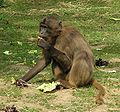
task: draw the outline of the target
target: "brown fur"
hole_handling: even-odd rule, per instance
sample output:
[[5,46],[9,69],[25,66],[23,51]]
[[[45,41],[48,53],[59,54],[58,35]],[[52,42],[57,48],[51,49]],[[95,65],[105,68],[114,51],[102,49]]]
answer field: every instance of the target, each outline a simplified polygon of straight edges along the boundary
[[[91,83],[94,86],[100,91],[96,99],[96,103],[100,103],[99,104],[103,103],[103,101],[102,97],[104,96],[105,92],[104,88],[95,80],[93,78],[93,74],[92,74],[94,67],[94,59],[93,54],[89,45],[85,40],[81,34],[75,29],[71,27],[62,27],[62,29],[60,35],[57,37],[56,42],[54,46],[57,49],[63,52],[69,57],[72,62],[72,66],[70,70],[67,74],[64,73],[59,66],[60,65],[57,65],[54,67],[53,68],[53,73],[56,77],[61,83],[64,87],[69,88],[74,88],[82,86],[84,86]],[[53,67],[54,66],[54,61],[53,63]]]
[[104,88],[95,80],[94,80],[92,72],[93,72],[94,66],[94,59],[93,54],[88,43],[85,40],[81,34],[75,29],[71,27],[64,27],[56,18],[52,16],[49,16],[43,20],[40,24],[40,29],[41,27],[40,33],[40,37],[43,39],[38,40],[38,46],[42,47],[44,52],[43,51],[44,57],[38,61],[38,64],[37,64],[24,76],[21,78],[25,81],[27,81],[29,80],[39,72],[45,68],[50,62],[52,59],[52,69],[53,73],[56,78],[61,84],[63,87],[68,88],[75,88],[86,85],[91,84],[96,87],[99,91],[99,93],[96,98],[96,102],[99,104],[103,103],[103,101],[102,97],[104,96],[105,92]]

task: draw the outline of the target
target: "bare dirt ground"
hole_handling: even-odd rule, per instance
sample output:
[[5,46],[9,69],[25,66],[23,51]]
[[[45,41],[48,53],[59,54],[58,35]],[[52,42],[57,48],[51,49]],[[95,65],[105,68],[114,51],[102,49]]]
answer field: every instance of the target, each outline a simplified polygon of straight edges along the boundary
[[[23,88],[21,94],[22,92],[22,97],[17,98],[13,98],[8,96],[0,96],[0,101],[4,102],[4,104],[9,105],[17,105],[15,106],[19,109],[22,109],[23,107],[24,105],[24,107],[33,108],[40,110],[42,112],[60,112],[60,110],[56,108],[57,109],[49,109],[44,106],[40,104],[40,102],[33,101],[29,101],[29,99],[24,96],[30,94],[28,95],[37,94],[39,91],[34,87],[30,87],[26,88]],[[97,105],[89,110],[90,111],[85,111],[88,112],[108,112],[110,111],[115,112],[119,112],[120,110],[120,108],[116,108],[116,106],[112,107],[109,106],[112,105],[120,104],[120,101],[119,100],[115,100],[114,96],[120,96],[120,90],[115,88],[110,88],[108,84],[108,88],[106,85],[105,90],[106,88],[105,104],[99,106]],[[54,93],[50,93],[53,95],[55,95],[55,98],[50,100],[49,102],[53,107],[58,106],[62,104],[63,105],[70,106],[72,102],[76,101],[78,98],[74,96],[73,95],[74,90],[72,89],[64,89],[66,90],[61,90]],[[1,78],[0,81],[0,89],[1,89],[5,88],[9,86],[9,84],[5,84],[5,83]],[[118,81],[118,79],[110,79],[108,80],[113,80],[118,86],[120,83]]]
[[[50,96],[55,96],[55,98],[53,99],[47,100],[48,105],[49,105],[55,108],[51,109],[53,108],[48,108],[44,105],[41,104],[41,98],[40,98],[36,100],[31,100],[27,97],[31,97],[36,95],[39,94],[40,91],[35,88],[39,85],[35,85],[31,84],[28,88],[24,88],[20,89],[21,91],[21,96],[19,97],[10,97],[8,93],[6,91],[6,95],[0,95],[0,100],[4,105],[3,109],[5,106],[11,105],[15,105],[16,106],[18,110],[25,108],[23,107],[38,109],[36,110],[40,110],[40,112],[61,112],[60,106],[62,105],[66,107],[71,108],[72,102],[75,102],[81,98],[82,101],[82,97],[75,97],[73,94],[75,90],[73,89],[69,89],[59,90],[53,93],[49,93],[52,95]],[[110,83],[106,83],[105,87],[106,91],[105,102],[103,105],[96,105],[85,112],[119,112],[120,110],[120,99],[119,101],[120,93],[120,89],[116,88],[117,87],[120,85],[120,79],[115,77],[108,77],[107,80]],[[11,82],[5,82],[5,80],[1,79],[0,80],[0,90],[4,90],[10,87],[13,87],[13,85],[11,85]],[[24,71],[28,70],[28,67],[23,67],[23,69],[21,69],[22,66],[20,65],[16,65],[18,66],[11,66],[10,68],[15,70],[16,71]],[[104,72],[108,72],[114,70],[119,73],[120,69],[119,67],[115,67],[113,68],[103,68],[99,69],[102,70]],[[119,58],[114,58],[109,61],[112,63],[116,63],[120,61]],[[41,96],[39,97],[43,97],[45,96]],[[66,112],[68,112],[67,109]]]

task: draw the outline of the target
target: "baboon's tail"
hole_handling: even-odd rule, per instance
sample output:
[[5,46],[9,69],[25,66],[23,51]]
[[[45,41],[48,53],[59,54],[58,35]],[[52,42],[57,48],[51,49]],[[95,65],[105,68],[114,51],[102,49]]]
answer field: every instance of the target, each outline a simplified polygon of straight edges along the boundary
[[97,96],[96,97],[96,103],[99,104],[103,104],[104,103],[103,98],[104,94],[105,96],[105,91],[104,87],[100,84],[94,79],[92,80],[92,84],[98,91],[99,89],[99,92]]

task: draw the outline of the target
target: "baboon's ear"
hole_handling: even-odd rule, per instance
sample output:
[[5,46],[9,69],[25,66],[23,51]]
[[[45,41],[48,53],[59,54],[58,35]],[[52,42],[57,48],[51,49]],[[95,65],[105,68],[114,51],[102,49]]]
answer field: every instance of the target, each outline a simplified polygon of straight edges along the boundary
[[62,30],[62,22],[60,20],[59,24],[59,28],[56,30],[60,33]]
[[62,30],[62,22],[60,20],[59,25],[59,26]]
[[43,23],[45,23],[46,19],[46,17],[45,17],[42,22]]

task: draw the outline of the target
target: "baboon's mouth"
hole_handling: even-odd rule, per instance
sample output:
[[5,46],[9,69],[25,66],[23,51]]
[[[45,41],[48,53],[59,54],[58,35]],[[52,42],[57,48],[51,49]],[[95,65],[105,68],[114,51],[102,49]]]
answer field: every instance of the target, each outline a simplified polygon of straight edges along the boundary
[[38,36],[38,38],[39,40],[44,39],[40,36]]
[[44,40],[48,39],[44,36],[40,36],[42,35],[38,36],[38,37],[39,40],[44,39]]
[[46,40],[46,38],[44,37],[38,36],[38,40]]

